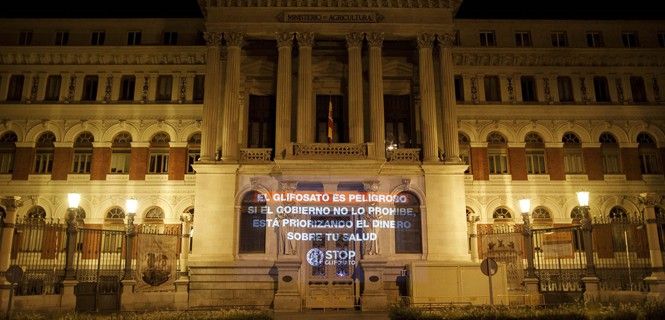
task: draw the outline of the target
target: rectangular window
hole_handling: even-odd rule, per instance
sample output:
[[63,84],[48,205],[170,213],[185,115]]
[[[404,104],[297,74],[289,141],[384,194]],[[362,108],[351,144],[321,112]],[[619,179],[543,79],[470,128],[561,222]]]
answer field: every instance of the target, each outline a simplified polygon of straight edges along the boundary
[[31,45],[32,41],[33,33],[32,31],[21,31],[19,34],[18,45],[27,46],[27,45]]
[[105,31],[93,31],[91,35],[91,45],[104,45],[105,41]]
[[16,102],[21,101],[23,93],[23,88],[25,79],[24,75],[12,75],[9,81],[8,91],[6,99],[7,101]]
[[577,174],[584,173],[584,166],[582,152],[581,148],[564,148],[564,165],[565,173],[570,174]]
[[545,160],[545,155],[544,150],[540,149],[526,149],[527,170],[528,174],[546,174],[547,172]]
[[607,78],[603,76],[597,76],[593,78],[593,79],[596,102],[610,102],[610,99],[608,83]]
[[69,34],[69,32],[67,31],[57,31],[55,35],[55,45],[63,46],[68,44]]
[[72,167],[71,172],[77,174],[83,174],[90,173],[92,154],[88,152],[75,152],[72,163]]
[[485,100],[489,102],[500,102],[501,100],[500,82],[498,76],[485,76],[484,78]]
[[599,31],[589,31],[587,32],[586,33],[586,38],[587,46],[590,47],[604,47],[604,43],[602,33]]
[[89,75],[84,77],[83,86],[83,91],[81,99],[83,101],[94,101],[97,99],[98,81],[98,76],[94,75],[95,76]]
[[14,172],[13,171],[14,165],[13,160],[14,162],[14,150],[0,150],[0,174],[5,174]]
[[602,153],[604,173],[607,174],[617,174],[621,173],[620,166],[620,157],[619,153],[618,148],[606,148],[608,149],[603,148]]
[[199,159],[200,157],[200,150],[198,149],[189,149],[188,154],[188,164],[186,173],[191,174],[195,173],[193,166]]
[[630,76],[630,82],[632,97],[633,101],[637,103],[642,103],[647,102],[645,83],[643,78],[638,76]]
[[662,31],[657,33],[658,43],[661,48],[664,47],[665,47],[665,31]]
[[522,100],[525,102],[537,102],[536,87],[536,82],[534,76],[521,76],[520,79],[521,88],[522,96]]
[[127,45],[140,45],[141,43],[141,31],[129,31],[127,35]]
[[628,31],[626,32],[622,32],[622,41],[625,48],[634,48],[639,47],[639,41],[637,32],[633,31]]
[[640,157],[640,166],[642,174],[657,174],[661,173],[659,158],[657,149],[651,149],[647,150],[640,150],[639,159]]
[[555,31],[551,32],[551,38],[552,46],[555,47],[561,48],[562,47],[568,47],[569,45],[568,43],[567,32],[563,31]]
[[163,33],[163,44],[166,45],[175,45],[177,44],[178,36],[178,32],[168,31]]
[[168,166],[169,154],[167,149],[163,150],[151,152],[149,160],[149,164],[148,173],[155,174],[163,174],[168,173]]
[[574,102],[574,97],[572,79],[567,76],[557,76],[557,81],[559,97],[559,102]]
[[458,102],[464,101],[464,94],[463,77],[461,76],[455,76],[454,78],[455,92],[455,97]]
[[156,101],[171,101],[173,78],[174,77],[170,76],[164,75],[160,75],[157,80],[157,90]]
[[111,157],[111,166],[110,173],[121,174],[125,174],[129,172],[129,165],[131,157],[130,151],[128,148],[125,152],[124,150],[117,152],[115,149]]
[[275,96],[271,95],[266,96],[250,95],[249,100],[248,127],[248,143],[247,147],[252,148],[274,148],[274,128],[276,103]]
[[121,76],[120,92],[119,101],[133,101],[134,99],[136,78],[132,75]]
[[410,148],[414,147],[415,141],[415,135],[413,122],[415,112],[412,108],[411,99],[411,95],[384,95],[384,113],[385,141],[389,144],[401,148]]
[[488,148],[489,172],[491,174],[509,174],[508,165],[508,158],[505,149],[500,149]]
[[479,35],[480,35],[480,45],[484,47],[496,46],[496,38],[495,31],[491,30],[486,30],[488,31],[481,31]]
[[59,75],[51,75],[47,78],[45,94],[44,101],[58,101],[60,96],[61,85],[62,81],[62,77]]
[[205,79],[205,75],[197,75],[194,77],[193,90],[193,101],[196,103],[202,103],[204,99]]
[[519,31],[515,32],[515,43],[516,47],[531,47],[532,45],[530,32],[526,31]]
[[51,151],[47,152],[37,153],[35,158],[34,173],[39,174],[46,174],[51,173],[52,169],[53,161],[53,155]]
[[[332,141],[334,143],[344,143],[349,141],[348,138],[347,122],[348,116],[347,107],[345,104],[344,96],[340,95],[316,95],[316,142],[323,143],[328,142],[328,137],[329,111],[332,111]],[[330,106],[332,103],[332,110],[330,110]]]

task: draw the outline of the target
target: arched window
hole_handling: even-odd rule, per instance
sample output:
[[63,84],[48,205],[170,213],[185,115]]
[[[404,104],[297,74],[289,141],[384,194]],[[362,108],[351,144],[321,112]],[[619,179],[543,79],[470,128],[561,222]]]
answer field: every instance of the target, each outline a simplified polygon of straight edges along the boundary
[[199,160],[200,156],[201,133],[198,132],[193,134],[189,137],[187,146],[188,148],[188,160],[187,173],[195,173],[195,172],[192,166],[195,162]]
[[168,173],[169,150],[169,146],[170,138],[168,134],[164,132],[159,132],[154,135],[151,140],[150,145],[150,149],[149,164],[148,173],[155,174],[161,174]]
[[79,134],[74,143],[74,155],[71,172],[80,174],[89,173],[91,168],[92,158],[92,151],[94,139],[93,135],[89,132],[84,132]]
[[43,207],[39,206],[34,206],[30,208],[26,214],[26,219],[30,221],[44,221],[46,218],[46,213]]
[[545,146],[544,142],[542,138],[538,133],[534,132],[530,132],[525,136],[527,169],[528,174],[546,174],[547,172],[545,156]]
[[628,219],[628,215],[625,209],[619,206],[614,206],[609,210],[608,216],[610,219],[612,231],[612,241],[615,252],[626,252],[626,242],[633,237],[631,237],[632,230],[627,230],[628,224],[626,223]]
[[145,213],[144,218],[147,221],[153,222],[163,223],[164,216],[164,212],[162,208],[155,206],[148,208]]
[[125,174],[129,172],[129,167],[131,156],[131,147],[132,137],[130,133],[126,132],[120,132],[113,138],[112,145],[111,165],[110,169],[110,173],[119,174]]
[[506,208],[502,207],[498,207],[500,208],[495,209],[493,213],[493,219],[496,221],[508,220],[512,220],[512,215],[510,211]]
[[257,220],[261,221],[265,221],[266,215],[261,213],[261,209],[266,206],[265,196],[256,191],[250,191],[245,194],[241,202],[240,215],[239,253],[265,253],[266,239],[266,227],[254,227],[254,221]]
[[564,156],[564,165],[565,173],[570,174],[577,174],[584,173],[584,165],[581,141],[575,133],[571,132],[566,132],[562,137]]
[[18,139],[16,133],[9,131],[0,136],[0,174],[12,173],[14,168],[14,160],[16,147],[16,143]]
[[623,208],[619,206],[614,206],[609,212],[608,216],[610,219],[615,221],[620,220],[626,220],[628,217],[627,213],[624,208]]
[[117,207],[113,207],[106,212],[105,217],[105,222],[107,223],[116,224],[120,223],[120,224],[124,223],[125,215],[125,214],[124,210],[120,207],[115,206]]
[[22,241],[19,242],[20,248],[19,252],[39,252],[42,250],[43,242],[43,232],[45,228],[46,213],[43,207],[36,205],[28,210],[25,216],[25,222],[29,225],[24,228],[24,233],[22,236]]
[[501,134],[497,132],[492,132],[487,136],[488,148],[487,148],[489,167],[489,174],[508,174],[509,172],[508,162],[507,141],[505,137]]
[[658,154],[658,150],[655,139],[647,133],[643,132],[637,135],[638,150],[640,161],[641,174],[657,174],[662,172],[660,165],[660,160]]
[[394,216],[396,228],[395,229],[395,253],[422,253],[421,217],[420,210],[420,202],[417,196],[411,192],[404,191],[398,194],[399,198],[406,199],[405,202],[394,203],[397,209],[407,209],[399,211],[403,212],[408,212],[408,214]]
[[533,219],[546,220],[551,220],[552,218],[550,211],[547,208],[540,206],[538,207],[537,207],[533,210],[532,215]]
[[578,222],[584,218],[584,213],[583,209],[579,206],[577,206],[573,208],[570,213],[570,217],[574,222]]
[[459,132],[458,135],[459,148],[460,156],[461,159],[468,167],[465,172],[466,173],[468,174],[472,173],[472,169],[470,160],[471,156],[470,139],[468,136],[461,132]]
[[41,174],[47,174],[51,173],[53,164],[54,143],[56,139],[54,134],[52,132],[48,131],[41,134],[38,138],[36,144],[36,153],[34,167],[34,173]]
[[[584,251],[584,247],[583,234],[579,228],[575,228],[572,233],[573,239],[573,246],[575,251]],[[579,206],[577,206],[572,209],[570,213],[570,217],[574,224],[580,224],[582,219],[584,218],[584,210]]]
[[[116,206],[109,209],[106,213],[104,217],[104,229],[123,231],[125,227],[124,222],[125,214],[124,210],[120,207]],[[123,233],[109,233],[103,233],[102,252],[121,252],[123,244]]]
[[603,162],[603,168],[605,174],[617,174],[621,172],[620,161],[620,152],[618,143],[616,139],[610,132],[605,132],[600,135],[599,140],[601,144],[601,151]]

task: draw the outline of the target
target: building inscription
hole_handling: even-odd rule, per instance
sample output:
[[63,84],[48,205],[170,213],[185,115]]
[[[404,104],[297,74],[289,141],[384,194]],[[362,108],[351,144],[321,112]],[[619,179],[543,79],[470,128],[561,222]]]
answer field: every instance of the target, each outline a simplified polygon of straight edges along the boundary
[[284,12],[282,21],[289,23],[375,23],[379,22],[384,18],[376,12],[334,12],[334,13],[322,11],[307,11],[305,12]]

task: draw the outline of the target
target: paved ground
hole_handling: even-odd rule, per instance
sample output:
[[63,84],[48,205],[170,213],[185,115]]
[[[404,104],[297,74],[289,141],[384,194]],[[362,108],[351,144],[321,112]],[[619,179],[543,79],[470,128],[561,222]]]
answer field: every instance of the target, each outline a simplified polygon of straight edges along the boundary
[[374,312],[346,311],[325,311],[316,310],[312,311],[305,311],[298,313],[275,313],[275,320],[345,320],[349,319],[354,320],[388,320],[389,318],[387,312],[382,312],[378,313]]

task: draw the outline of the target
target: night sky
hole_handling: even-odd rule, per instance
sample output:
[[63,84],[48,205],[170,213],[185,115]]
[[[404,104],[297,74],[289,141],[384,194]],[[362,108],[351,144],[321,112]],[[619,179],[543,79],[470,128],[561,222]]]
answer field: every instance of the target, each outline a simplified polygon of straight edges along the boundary
[[[626,2],[619,2],[615,0],[499,0],[464,0],[457,16],[459,18],[488,18],[509,19],[520,18],[543,19],[654,19],[665,20],[665,0],[633,0]],[[31,17],[71,18],[102,17],[128,18],[139,17],[201,17],[196,0],[114,0],[101,1],[91,0],[87,1],[73,0],[0,0],[0,17],[18,18]]]

